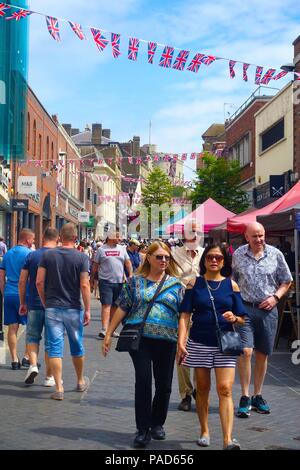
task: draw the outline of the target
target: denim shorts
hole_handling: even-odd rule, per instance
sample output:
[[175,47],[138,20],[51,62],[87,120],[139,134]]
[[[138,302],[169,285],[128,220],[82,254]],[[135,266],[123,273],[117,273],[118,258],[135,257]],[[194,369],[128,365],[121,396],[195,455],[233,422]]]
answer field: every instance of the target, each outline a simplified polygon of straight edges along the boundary
[[113,283],[109,281],[101,279],[99,281],[99,285],[100,301],[102,305],[114,305],[120,294],[123,286],[123,283]]
[[19,309],[20,305],[19,296],[4,296],[4,325],[19,324],[26,325],[27,321],[27,315],[24,315],[20,316],[19,313]]
[[277,306],[270,311],[264,310],[252,305],[244,304],[247,315],[245,317],[246,320],[244,325],[237,327],[237,331],[240,333],[244,349],[245,348],[252,348],[266,355],[272,355],[277,328],[278,316]]
[[77,357],[84,356],[85,353],[83,345],[83,311],[78,309],[58,308],[45,308],[45,335],[47,335],[47,345],[45,348],[45,352],[47,352],[50,358],[62,358],[64,353],[64,335],[65,329],[68,336],[71,355]]
[[[39,344],[42,338],[42,333],[45,321],[45,309],[40,309],[38,310],[29,310],[28,313],[27,318],[26,339],[26,343],[35,344]],[[45,348],[46,346],[46,336],[45,334]]]

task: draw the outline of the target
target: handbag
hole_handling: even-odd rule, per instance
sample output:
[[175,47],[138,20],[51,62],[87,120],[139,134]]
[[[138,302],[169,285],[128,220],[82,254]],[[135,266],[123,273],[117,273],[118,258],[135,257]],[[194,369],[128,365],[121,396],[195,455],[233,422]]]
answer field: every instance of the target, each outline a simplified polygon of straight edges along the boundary
[[120,333],[120,335],[115,349],[120,352],[124,352],[137,351],[139,348],[143,330],[146,320],[152,308],[157,297],[160,292],[167,277],[166,273],[158,285],[153,297],[149,303],[141,322],[134,324],[125,324]]
[[216,310],[214,302],[214,298],[211,293],[206,279],[204,278],[212,305],[216,323],[216,332],[218,344],[220,350],[223,354],[228,355],[237,356],[243,354],[243,348],[242,341],[240,335],[237,331],[222,331],[220,328]]

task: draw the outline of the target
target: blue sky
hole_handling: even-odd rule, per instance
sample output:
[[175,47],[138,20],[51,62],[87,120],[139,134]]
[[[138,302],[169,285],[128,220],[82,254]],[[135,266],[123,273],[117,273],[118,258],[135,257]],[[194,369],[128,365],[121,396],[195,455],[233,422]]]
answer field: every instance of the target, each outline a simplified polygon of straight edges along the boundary
[[[206,53],[269,67],[279,68],[283,63],[292,62],[293,54],[292,42],[300,33],[300,17],[299,0],[271,0],[254,0],[249,1],[231,0],[224,1],[198,0],[91,0],[87,2],[74,0],[30,0],[30,9],[49,15],[81,23],[89,39],[80,42],[67,23],[60,22],[61,42],[57,43],[49,36],[44,16],[31,15],[30,25],[29,83],[50,114],[58,114],[60,122],[69,122],[75,127],[84,128],[86,123],[101,122],[104,128],[111,128],[113,140],[126,141],[139,134],[143,143],[149,143],[149,119],[152,123],[151,143],[157,143],[159,151],[178,153],[201,151],[202,145],[201,135],[212,122],[224,122],[224,112],[233,112],[258,87],[254,84],[255,66],[248,69],[249,83],[242,81],[241,63],[236,65],[236,79],[229,79],[228,61],[218,61],[208,67],[203,64],[197,74],[162,68],[157,65],[162,51],[159,47],[153,65],[147,63],[146,44],[141,44],[137,63],[127,59],[128,37],[135,37],[192,51],[190,57],[197,52]],[[89,26],[121,34],[121,56],[117,59],[112,58],[110,43],[101,54],[96,48],[89,30]],[[270,86],[282,88],[289,79],[285,78],[277,82],[270,82]],[[187,168],[186,177],[191,179],[192,171]],[[194,167],[193,161],[187,161],[188,166]]]

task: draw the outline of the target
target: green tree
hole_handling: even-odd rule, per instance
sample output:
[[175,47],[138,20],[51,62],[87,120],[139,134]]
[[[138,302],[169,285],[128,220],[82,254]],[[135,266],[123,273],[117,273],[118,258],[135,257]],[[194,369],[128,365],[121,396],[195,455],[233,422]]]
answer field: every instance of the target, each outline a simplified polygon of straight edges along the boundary
[[164,171],[159,168],[155,168],[149,175],[145,185],[142,189],[142,202],[148,209],[152,205],[161,205],[165,203],[170,204],[172,198],[173,192],[173,188],[169,178]]
[[246,192],[239,187],[240,181],[240,166],[238,161],[229,161],[223,158],[213,155],[206,151],[203,156],[204,168],[197,170],[197,178],[195,182],[195,185],[190,197],[194,205],[202,203],[210,197],[232,212],[239,213],[247,209],[249,204]]

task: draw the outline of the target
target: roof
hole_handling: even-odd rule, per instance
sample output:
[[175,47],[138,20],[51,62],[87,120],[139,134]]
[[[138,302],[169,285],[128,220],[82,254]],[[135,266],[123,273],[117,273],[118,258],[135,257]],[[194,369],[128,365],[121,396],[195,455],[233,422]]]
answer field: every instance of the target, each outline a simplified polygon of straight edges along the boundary
[[202,138],[209,137],[216,137],[220,135],[225,133],[225,125],[223,124],[214,123],[202,134]]
[[[73,141],[76,145],[92,145],[92,131],[90,130],[86,130],[82,132],[71,137]],[[101,144],[109,144],[111,141],[112,140],[105,137],[102,134],[101,140]]]

